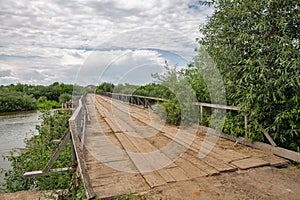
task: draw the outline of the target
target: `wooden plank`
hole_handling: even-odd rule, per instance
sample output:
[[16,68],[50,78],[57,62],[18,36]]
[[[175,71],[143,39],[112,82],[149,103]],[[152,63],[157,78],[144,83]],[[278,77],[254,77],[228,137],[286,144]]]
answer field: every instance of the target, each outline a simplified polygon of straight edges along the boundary
[[278,146],[276,144],[267,131],[262,127],[261,128],[263,133],[271,144],[273,146]]
[[69,128],[66,133],[64,135],[62,139],[62,141],[54,154],[50,160],[47,164],[42,171],[44,172],[44,173],[49,171],[53,164],[57,159],[69,140],[70,140],[70,133]]
[[231,162],[231,164],[232,164],[236,166],[240,169],[245,170],[250,168],[254,168],[259,167],[270,165],[270,163],[265,161],[262,159],[254,157],[252,157],[244,159]]
[[116,133],[116,135],[119,140],[130,158],[140,173],[150,172],[156,170],[156,168],[150,163],[148,159],[147,159],[141,154],[136,154],[139,152],[135,145],[132,143],[124,133]]
[[191,179],[205,176],[209,175],[207,173],[202,170],[198,168],[190,162],[188,160],[184,160],[181,158],[180,158],[174,163],[176,164],[186,173],[190,180]]
[[200,159],[197,157],[191,155],[187,153],[182,157],[182,158],[187,160],[194,164],[195,165],[200,169],[204,171],[208,176],[217,175],[221,173],[218,170],[204,162]]
[[214,108],[223,109],[230,110],[234,110],[239,111],[240,109],[240,108],[235,106],[231,106],[216,104],[205,103],[199,102],[193,102],[194,105],[198,105],[206,107]]
[[67,168],[62,168],[50,169],[49,171],[45,172],[44,172],[40,170],[41,171],[36,171],[28,172],[24,173],[23,177],[27,178],[32,177],[43,176],[47,176],[57,173],[63,173],[68,172],[72,170],[72,167],[65,167]]
[[104,117],[104,119],[109,126],[112,130],[114,133],[122,132],[122,131],[119,126],[114,123],[112,118],[108,118]]
[[[243,159],[248,158],[251,156],[240,153],[239,153],[233,150],[221,149],[217,146],[214,146],[209,153],[212,156],[218,159],[223,161],[225,163],[229,163],[236,160],[240,160]],[[210,145],[215,145],[212,143],[213,144],[208,144],[211,142],[207,141],[206,143],[201,144],[201,148],[206,150],[210,150]]]
[[163,178],[167,183],[176,182],[176,179],[165,169],[161,169],[157,171]]
[[172,167],[170,168],[166,168],[166,171],[177,181],[182,181],[187,180],[189,179],[188,175],[184,172],[184,170],[178,167]]
[[142,175],[151,188],[153,188],[158,186],[165,185],[167,182],[163,179],[161,175],[159,175],[155,170],[154,172],[146,173],[147,174],[142,174]]
[[259,157],[262,159],[267,162],[269,162],[271,166],[278,167],[286,167],[291,163],[288,160],[278,157],[274,155],[268,155],[270,156]]
[[[202,161],[213,167],[219,171],[222,172],[227,172],[236,171],[237,169],[237,167],[227,164],[223,163],[225,162],[223,161],[211,156],[211,154],[207,154],[209,155],[202,155],[205,157],[201,158],[201,160]],[[199,155],[201,156],[202,152],[200,152]]]

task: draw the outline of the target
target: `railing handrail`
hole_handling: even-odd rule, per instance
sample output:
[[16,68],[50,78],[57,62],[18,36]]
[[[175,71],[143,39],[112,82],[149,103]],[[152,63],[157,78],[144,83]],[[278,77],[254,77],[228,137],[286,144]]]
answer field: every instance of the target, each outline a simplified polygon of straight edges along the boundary
[[72,144],[75,158],[77,162],[77,164],[84,186],[87,199],[93,199],[97,196],[93,190],[90,178],[88,174],[86,165],[84,160],[83,149],[82,141],[79,140],[83,137],[84,137],[84,133],[86,124],[86,111],[84,105],[83,107],[83,103],[85,96],[84,94],[79,100],[78,106],[77,107],[69,120],[69,124],[71,135]]
[[103,92],[103,94],[107,94],[112,95],[119,96],[134,97],[147,99],[159,101],[167,101],[166,99],[155,97],[145,96],[130,94],[119,93],[115,93]]

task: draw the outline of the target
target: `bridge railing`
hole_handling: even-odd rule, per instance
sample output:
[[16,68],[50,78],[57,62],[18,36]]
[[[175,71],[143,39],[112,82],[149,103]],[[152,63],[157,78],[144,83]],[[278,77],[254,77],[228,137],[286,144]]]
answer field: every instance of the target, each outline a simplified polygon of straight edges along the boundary
[[72,144],[72,152],[74,160],[76,161],[75,164],[80,173],[84,185],[86,198],[88,199],[93,199],[97,196],[96,195],[93,190],[90,178],[88,174],[86,165],[83,152],[83,147],[85,130],[86,124],[88,120],[88,113],[85,102],[85,95],[79,99],[78,105],[73,114],[69,120],[69,124],[71,136]]
[[111,98],[119,100],[133,104],[138,105],[140,105],[144,107],[145,108],[151,108],[151,107],[154,103],[166,101],[166,99],[153,97],[137,95],[130,94],[114,93],[113,93],[104,92],[100,94],[106,96],[107,96]]

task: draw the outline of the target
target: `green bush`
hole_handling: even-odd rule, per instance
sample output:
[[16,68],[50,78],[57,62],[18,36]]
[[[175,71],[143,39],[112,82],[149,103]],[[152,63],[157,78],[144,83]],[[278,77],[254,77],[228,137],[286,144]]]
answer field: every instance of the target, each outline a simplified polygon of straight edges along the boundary
[[70,100],[72,99],[72,95],[67,93],[64,93],[60,95],[59,98],[59,102],[60,104],[65,103]]
[[15,91],[11,91],[6,88],[1,88],[0,91],[0,112],[6,112],[19,111],[23,111],[34,110],[36,107],[36,100],[31,96],[25,94],[21,92]]
[[61,103],[51,100],[49,102],[48,100],[44,102],[38,102],[37,106],[35,107],[39,110],[46,110],[50,109],[59,108],[61,107]]
[[[44,168],[56,150],[59,144],[52,141],[54,139],[60,139],[67,129],[67,123],[70,116],[70,111],[62,111],[59,113],[52,113],[49,111],[44,111],[40,117],[43,121],[41,125],[37,125],[38,135],[35,135],[25,141],[26,149],[19,152],[11,152],[11,155],[6,157],[7,160],[11,162],[12,169],[3,172],[5,181],[4,185],[8,193],[17,191],[34,189],[41,190],[51,190],[64,189],[68,188],[72,177],[72,172],[66,173],[59,173],[47,176],[27,178],[23,178],[23,174],[26,172],[41,170]],[[53,168],[72,167],[71,143],[69,142],[53,165]]]

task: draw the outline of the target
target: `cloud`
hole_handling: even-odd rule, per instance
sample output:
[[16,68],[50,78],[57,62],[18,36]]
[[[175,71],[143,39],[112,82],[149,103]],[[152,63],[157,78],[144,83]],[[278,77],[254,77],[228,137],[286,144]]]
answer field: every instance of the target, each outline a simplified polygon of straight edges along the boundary
[[0,78],[6,77],[10,77],[12,75],[12,71],[10,70],[1,70],[0,68]]
[[[136,73],[150,73],[154,67],[140,61],[142,57],[144,61],[155,63],[155,67],[162,60],[170,59],[181,60],[191,60],[196,53],[192,51],[196,45],[194,38],[199,37],[198,27],[206,21],[207,16],[212,14],[212,9],[199,6],[196,0],[152,0],[146,1],[124,0],[90,0],[82,1],[78,0],[60,1],[35,0],[31,1],[24,0],[12,1],[0,0],[0,52],[1,70],[5,71],[2,76],[10,70],[11,74],[3,81],[3,76],[0,84],[9,84],[18,81],[25,83],[49,84],[55,81],[71,83],[76,82],[76,74],[91,54],[100,56],[103,60],[97,60],[98,65],[105,66],[123,53],[130,52],[127,56],[122,57],[127,62],[121,62],[122,70],[134,70],[130,67],[138,63],[146,69],[135,69]],[[86,78],[87,83],[89,79],[92,84],[97,84],[97,79],[93,73],[86,71],[82,72]],[[113,70],[106,79],[111,81],[116,80],[117,74],[112,74]],[[127,76],[136,79],[141,76]],[[162,52],[169,52],[169,57],[166,59],[167,53]]]
[[85,62],[80,69],[75,83],[86,85],[91,82],[99,84],[102,82],[111,82],[115,84],[123,83],[140,84],[145,84],[150,82],[153,80],[151,74],[156,73],[162,72],[163,67],[165,60],[162,53],[158,50],[136,49],[135,50],[129,49],[122,50],[110,50],[96,51],[91,54],[85,61]]

